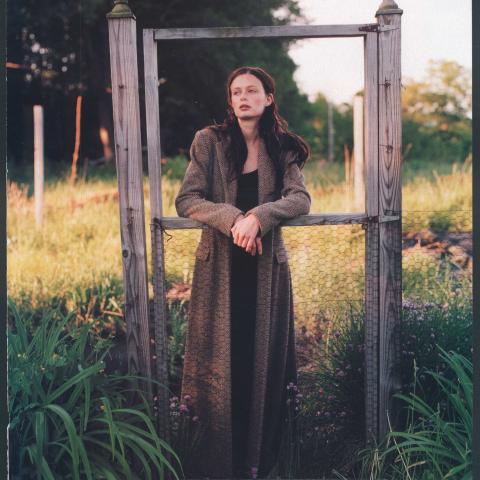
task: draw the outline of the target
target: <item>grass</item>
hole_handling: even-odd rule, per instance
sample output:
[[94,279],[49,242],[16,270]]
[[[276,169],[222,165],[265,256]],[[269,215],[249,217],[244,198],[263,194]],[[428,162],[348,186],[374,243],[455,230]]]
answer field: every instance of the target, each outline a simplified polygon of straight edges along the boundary
[[[47,182],[44,209],[44,226],[37,231],[34,224],[34,209],[28,186],[11,182],[8,189],[7,258],[9,296],[18,302],[19,308],[35,311],[38,318],[53,305],[61,303],[77,322],[111,322],[121,328],[125,327],[122,312],[122,263],[116,178],[108,168],[93,173],[86,182],[81,180],[72,191],[65,180],[59,176]],[[364,232],[359,225],[284,228],[283,233],[287,247],[293,283],[297,326],[312,330],[320,321],[325,322],[324,341],[324,355],[336,353],[335,333],[340,324],[336,322],[352,303],[361,304],[363,299],[364,277]],[[437,173],[428,171],[432,164],[426,162],[424,171],[416,162],[413,170],[405,164],[403,192],[405,216],[404,227],[416,231],[425,228],[446,232],[471,231],[471,164],[439,166]],[[447,259],[437,259],[419,249],[403,257],[404,296],[422,302],[450,303],[453,294],[471,298],[471,283],[469,275],[460,276]],[[348,189],[342,180],[342,166],[311,163],[305,170],[307,186],[313,198],[311,213],[352,211],[352,201]],[[193,271],[194,251],[201,232],[197,230],[168,231],[172,238],[165,242],[167,287],[173,282],[190,283]],[[184,333],[182,305],[172,309],[171,338],[171,371],[177,371],[184,346],[181,340]],[[174,200],[180,185],[177,157],[166,171],[171,173],[163,181],[163,206],[165,216],[176,216]],[[148,179],[144,179],[145,229],[147,236],[147,259],[151,258],[149,218],[150,212]],[[196,441],[195,435],[187,432],[190,444]],[[344,405],[338,403],[339,416],[344,410]],[[298,452],[289,452],[289,458],[296,458]],[[151,264],[147,263],[148,275],[151,280]],[[153,297],[153,287],[149,282],[149,295]]]
[[439,373],[431,370],[427,372],[442,392],[442,401],[433,405],[427,396],[418,395],[414,392],[406,395],[400,393],[393,395],[402,401],[408,411],[409,421],[405,431],[396,431],[390,430],[379,447],[361,452],[363,461],[361,478],[387,478],[391,480],[410,479],[433,480],[438,478],[472,480],[472,468],[473,398],[473,373],[472,362],[464,356],[453,351],[446,352],[443,348],[439,347],[440,352],[439,357],[446,365],[446,371]]
[[[118,200],[115,196],[117,187],[115,178],[105,179],[100,171],[99,177],[79,182],[72,191],[67,182],[59,178],[49,183],[45,193],[43,227],[37,231],[34,226],[34,207],[25,185],[9,184],[8,195],[7,246],[8,256],[8,288],[11,297],[29,299],[35,308],[55,296],[67,297],[71,310],[78,304],[73,293],[76,288],[81,291],[110,280],[121,283],[122,271]],[[283,232],[288,249],[293,280],[301,318],[309,319],[316,303],[327,305],[333,300],[361,300],[363,290],[364,232],[359,225],[347,226],[327,226],[284,228]],[[453,230],[471,231],[471,165],[454,165],[446,175],[434,175],[432,180],[420,175],[403,186],[403,201],[405,210],[415,219],[414,229],[436,225],[443,225]],[[308,188],[313,198],[311,212],[349,211],[348,191],[344,183],[340,183],[339,165],[330,166],[311,164],[305,173]],[[165,242],[167,278],[171,281],[190,282],[193,271],[194,252],[201,230],[167,232],[173,237]],[[164,179],[162,187],[164,216],[176,216],[174,200],[181,181]],[[150,212],[148,179],[144,178],[144,185],[147,244],[147,259],[151,258],[149,218]],[[430,259],[422,258],[427,276],[436,266]],[[151,264],[148,262],[148,274],[151,279]],[[151,297],[154,291],[150,282],[149,288]],[[426,216],[416,212],[431,212]],[[338,285],[343,287],[339,296]]]
[[[8,364],[9,370],[9,415],[10,465],[15,478],[64,479],[165,478],[167,469],[179,480],[180,460],[170,446],[157,436],[153,411],[137,375],[118,375],[105,372],[110,345],[109,341],[101,342],[92,336],[88,325],[72,326],[70,316],[59,313],[58,309],[53,309],[41,318],[39,324],[33,328],[30,316],[20,314],[14,302],[9,299]],[[173,466],[166,456],[171,454],[175,461]]]

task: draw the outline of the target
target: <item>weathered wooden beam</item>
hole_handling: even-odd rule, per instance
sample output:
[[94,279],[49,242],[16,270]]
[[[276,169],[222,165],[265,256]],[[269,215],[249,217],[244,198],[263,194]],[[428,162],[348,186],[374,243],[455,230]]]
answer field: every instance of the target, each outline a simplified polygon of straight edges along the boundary
[[[402,126],[401,103],[401,19],[402,11],[393,0],[384,0],[376,14],[380,28],[388,26],[392,29],[378,33],[379,55],[379,214],[401,216],[401,148]],[[380,270],[379,311],[379,429],[379,440],[389,431],[388,416],[393,430],[398,421],[399,407],[398,400],[393,399],[393,394],[401,391],[400,352],[400,336],[402,301],[402,293],[401,270],[402,266],[401,231],[401,221],[379,224],[379,266]]]
[[[157,424],[159,436],[170,444],[169,412],[168,355],[167,316],[165,281],[165,273],[163,232],[158,223],[154,219],[163,217],[162,199],[160,124],[159,109],[157,44],[154,40],[152,30],[144,29],[143,35],[145,99],[147,150],[150,191],[150,202],[152,257],[152,270],[154,298],[153,320],[155,336],[155,372],[156,380],[164,386],[156,389],[156,405]],[[169,461],[171,461],[170,454],[166,452]]]
[[[127,330],[127,355],[129,372],[151,377],[150,341],[148,323],[148,293],[143,189],[142,154],[140,132],[140,116],[138,92],[138,71],[136,41],[136,22],[125,1],[119,0],[115,5],[111,13],[107,15],[108,23],[115,147],[119,200],[122,256],[125,302],[125,315]],[[144,385],[148,396],[152,399],[151,384]]]
[[[365,427],[366,443],[370,445],[377,439],[378,429],[378,369],[379,285],[379,223],[371,223],[366,230],[365,247],[365,324],[364,345],[365,366],[364,379],[365,411]],[[364,118],[365,176],[366,180],[365,191],[365,204],[367,216],[378,216],[379,212],[378,183],[378,63],[377,32],[369,32],[364,41]]]
[[[305,226],[328,225],[340,225],[374,223],[380,223],[397,220],[399,217],[380,217],[377,219],[369,219],[365,213],[328,213],[324,214],[312,214],[299,216],[294,219],[285,221],[280,224],[282,226]],[[164,217],[158,221],[165,229],[182,229],[203,228],[207,226],[199,222],[188,218],[178,217]]]
[[237,27],[184,28],[154,29],[154,40],[191,40],[232,38],[300,38],[345,37],[356,37],[365,36],[366,32],[369,28],[377,28],[379,25],[375,24],[355,24],[321,25],[293,25],[271,26]]

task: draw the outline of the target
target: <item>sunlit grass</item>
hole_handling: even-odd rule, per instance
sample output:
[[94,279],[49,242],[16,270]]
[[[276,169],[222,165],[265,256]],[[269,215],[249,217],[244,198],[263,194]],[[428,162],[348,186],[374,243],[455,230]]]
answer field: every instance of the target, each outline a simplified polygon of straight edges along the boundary
[[[35,227],[33,198],[28,196],[15,183],[8,191],[7,250],[9,296],[14,297],[30,297],[33,302],[71,291],[74,287],[87,288],[107,277],[122,278],[122,271],[119,215],[116,178],[80,182],[72,192],[66,181],[53,181],[46,187],[43,226],[38,232]],[[361,300],[363,293],[364,233],[359,225],[343,226],[287,227],[283,229],[299,312],[305,316],[314,304],[343,299]],[[460,223],[455,220],[454,210],[471,210],[471,165],[453,166],[449,175],[434,175],[433,180],[419,177],[405,184],[403,190],[403,203],[405,211],[430,211],[439,210],[452,212],[452,228],[471,231],[471,215],[462,215]],[[311,213],[332,212],[347,212],[353,208],[338,165],[331,167],[312,163],[305,172],[307,187],[313,198]],[[174,237],[165,243],[167,277],[176,281],[190,282],[193,270],[194,252],[200,229],[186,231],[168,231]],[[180,181],[163,179],[162,186],[164,216],[176,216],[174,200],[180,186]],[[145,224],[149,278],[151,278],[150,205],[148,179],[144,178]]]

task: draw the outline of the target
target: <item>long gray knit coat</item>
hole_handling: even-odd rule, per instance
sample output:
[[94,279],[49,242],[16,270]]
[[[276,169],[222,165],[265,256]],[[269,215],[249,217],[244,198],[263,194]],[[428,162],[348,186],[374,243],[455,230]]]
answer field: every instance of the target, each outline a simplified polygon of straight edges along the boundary
[[230,301],[231,229],[238,214],[254,212],[260,221],[263,252],[258,258],[256,325],[254,352],[254,369],[249,427],[248,458],[249,465],[257,470],[259,478],[267,474],[277,460],[279,444],[284,425],[285,406],[288,382],[297,382],[292,285],[288,258],[279,222],[310,212],[311,198],[305,186],[304,177],[289,151],[280,156],[283,167],[283,189],[277,185],[274,165],[262,139],[258,155],[259,205],[244,213],[236,207],[237,180],[227,181],[227,160],[228,136],[207,127],[196,132],[190,151],[190,161],[175,204],[178,215],[205,223],[196,252],[188,317],[181,395],[191,395],[189,402],[204,428],[203,438],[197,449],[197,455],[190,460],[191,471],[187,472],[187,478],[232,478],[231,390],[230,337]]

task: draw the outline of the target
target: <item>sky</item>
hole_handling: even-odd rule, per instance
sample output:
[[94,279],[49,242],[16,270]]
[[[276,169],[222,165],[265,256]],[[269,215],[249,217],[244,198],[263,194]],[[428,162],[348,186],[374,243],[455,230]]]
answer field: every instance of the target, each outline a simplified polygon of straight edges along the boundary
[[[401,58],[402,80],[409,78],[420,80],[424,78],[429,60],[453,60],[472,71],[472,27],[471,0],[397,0],[398,7],[402,9]],[[312,101],[318,92],[322,92],[337,105],[343,102],[351,103],[355,93],[363,88],[363,42],[361,38],[350,38],[302,39],[291,46],[289,54],[298,67],[294,77],[301,91],[307,94]],[[382,0],[298,0],[298,4],[307,18],[307,22],[295,22],[299,24],[343,24],[376,23],[375,13]]]

